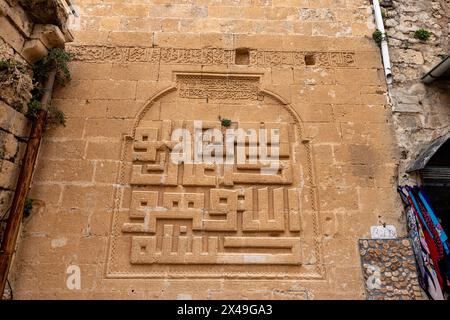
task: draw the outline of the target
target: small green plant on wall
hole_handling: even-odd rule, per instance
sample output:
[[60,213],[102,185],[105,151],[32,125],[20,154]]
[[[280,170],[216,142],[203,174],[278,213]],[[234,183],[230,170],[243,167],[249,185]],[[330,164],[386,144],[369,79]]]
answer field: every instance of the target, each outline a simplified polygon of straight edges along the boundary
[[[56,76],[55,81],[60,85],[65,85],[71,78],[68,63],[71,59],[71,55],[60,48],[54,48],[49,50],[48,55],[36,63],[33,67],[34,80],[35,86],[32,92],[33,96],[28,105],[28,109],[27,116],[32,119],[36,119],[39,111],[42,107],[40,102],[44,92],[44,85],[52,69],[56,69]],[[65,125],[66,122],[64,113],[55,106],[48,106],[48,116],[47,120],[49,124],[58,124]]]
[[230,127],[232,123],[232,120],[224,118],[219,117],[219,121],[220,121],[222,126],[225,127]]
[[33,208],[33,199],[27,198],[26,198],[25,202],[24,211],[23,213],[25,217],[31,216],[30,215]]
[[422,28],[415,31],[414,36],[415,38],[420,40],[423,41],[428,41],[432,35],[431,32],[425,29]]
[[375,42],[378,46],[381,46],[381,44],[383,40],[383,33],[379,30],[377,29],[372,35],[372,37]]

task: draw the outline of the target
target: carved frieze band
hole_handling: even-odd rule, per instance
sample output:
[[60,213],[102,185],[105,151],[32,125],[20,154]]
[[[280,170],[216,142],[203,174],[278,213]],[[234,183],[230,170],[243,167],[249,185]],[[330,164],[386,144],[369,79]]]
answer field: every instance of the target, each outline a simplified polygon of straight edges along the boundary
[[255,77],[231,77],[223,78],[214,76],[194,75],[177,75],[177,79],[179,94],[180,98],[197,99],[201,99],[205,98],[214,99],[250,100],[257,100],[259,89],[259,78]]
[[[228,65],[235,64],[235,50],[218,48],[191,49],[171,48],[126,47],[94,46],[83,45],[85,46],[69,46],[68,51],[73,54],[74,60],[79,61],[100,61],[122,63],[144,62],[168,64],[179,64],[222,65]],[[290,66],[303,67],[307,65],[306,61],[311,61],[315,66],[324,67],[344,67],[348,68],[355,67],[355,53],[350,51],[316,52],[288,51],[249,50],[249,65],[261,67]]]

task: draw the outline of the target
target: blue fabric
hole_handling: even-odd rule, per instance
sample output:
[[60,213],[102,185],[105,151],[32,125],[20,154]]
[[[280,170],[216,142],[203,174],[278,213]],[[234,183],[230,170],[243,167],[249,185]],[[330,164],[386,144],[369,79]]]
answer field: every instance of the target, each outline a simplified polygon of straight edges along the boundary
[[445,250],[448,255],[450,252],[449,248],[446,242],[448,239],[448,237],[440,224],[440,223],[429,203],[425,197],[422,191],[419,191],[419,196],[427,211],[430,216],[442,242]]
[[423,224],[425,226],[431,237],[433,237],[433,234],[429,228],[429,227],[426,222],[426,220],[425,220],[415,197],[411,190],[408,190],[408,192],[412,200],[417,213],[418,213]]

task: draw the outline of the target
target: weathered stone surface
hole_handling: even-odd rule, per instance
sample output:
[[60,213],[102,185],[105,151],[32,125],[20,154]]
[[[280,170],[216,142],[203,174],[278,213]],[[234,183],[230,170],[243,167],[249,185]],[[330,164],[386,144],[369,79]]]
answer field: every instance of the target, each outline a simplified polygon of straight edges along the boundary
[[45,46],[40,40],[28,40],[24,45],[21,53],[24,58],[29,62],[32,64],[35,63],[40,60],[48,54],[47,48]]
[[[67,113],[66,128],[52,128],[47,131],[31,194],[42,205],[26,223],[12,275],[15,296],[19,298],[116,298],[159,299],[185,297],[204,299],[250,298],[283,299],[364,299],[357,239],[368,236],[371,226],[384,220],[402,229],[398,222],[399,213],[393,186],[397,160],[378,48],[367,37],[374,29],[369,10],[358,1],[217,1],[185,2],[107,1],[102,4],[79,0],[78,4],[82,12],[76,32],[76,42],[67,48],[76,58],[71,67],[73,82],[54,92],[54,103]],[[223,129],[219,117],[232,120],[232,127],[259,129],[267,125],[286,131],[283,167],[275,176],[265,177],[248,168],[195,165],[171,165],[167,158],[172,143],[170,135],[177,126],[191,127],[194,120],[203,120],[212,128]],[[82,275],[82,290],[71,291],[66,287],[67,267],[79,265]],[[153,208],[147,218],[140,208]],[[365,256],[372,255],[368,240]]]
[[54,0],[18,0],[20,4],[32,18],[34,23],[41,24],[51,24],[59,26],[65,25],[67,20],[68,15],[62,4],[58,1]]
[[13,163],[7,160],[0,160],[0,188],[10,190],[14,190],[15,188],[18,176],[18,170],[17,166]]
[[[393,71],[394,83],[391,90],[392,108],[400,150],[403,155],[400,163],[398,176],[401,184],[414,183],[419,179],[415,174],[405,174],[406,169],[415,159],[419,153],[439,137],[448,133],[450,125],[450,110],[447,105],[450,98],[448,88],[434,85],[424,85],[419,79],[433,67],[440,62],[443,57],[448,55],[450,48],[449,33],[442,30],[448,30],[448,25],[450,21],[450,11],[448,1],[437,0],[426,3],[419,1],[411,1],[407,3],[394,0],[391,5],[385,9],[387,18],[386,23],[390,49],[393,62]],[[420,28],[424,28],[431,32],[431,38],[425,42],[414,38],[414,32]],[[427,21],[425,26],[422,21]]]
[[[2,219],[0,229],[0,241],[2,240],[5,223],[18,178],[20,166],[25,152],[27,139],[29,135],[31,122],[25,115],[28,109],[27,105],[31,97],[31,92],[34,87],[32,80],[32,68],[31,64],[42,58],[48,50],[56,45],[55,33],[47,32],[52,27],[48,24],[45,36],[47,48],[38,39],[43,38],[44,29],[36,28],[31,16],[38,19],[32,6],[37,5],[42,10],[49,5],[55,8],[60,6],[59,1],[22,1],[27,4],[26,11],[17,0],[0,0],[0,59],[1,63],[0,72],[0,218]],[[64,15],[61,6],[58,13],[53,10],[43,10],[40,16],[48,14],[49,19],[54,22],[59,18],[55,17]],[[5,292],[4,298],[12,299],[12,292]],[[64,29],[66,22],[58,21],[59,25]],[[65,28],[64,39],[70,35]],[[42,208],[41,203],[37,200],[36,207]],[[58,43],[60,47],[65,44]],[[28,271],[24,272],[25,278]],[[57,197],[56,193],[51,195]]]
[[[361,255],[361,262],[364,271],[365,287],[368,300],[385,300],[389,299],[402,300],[418,300],[425,299],[421,292],[417,279],[415,267],[415,257],[411,249],[411,242],[407,239],[385,240],[378,240],[369,244],[367,240],[364,239],[359,241],[360,248],[368,248],[369,254]],[[408,268],[403,266],[402,263],[411,264],[414,272],[410,272]],[[391,257],[395,255],[399,258],[391,258],[386,263],[383,258],[387,256]],[[385,253],[379,248],[387,248]],[[398,266],[396,262],[399,262]]]

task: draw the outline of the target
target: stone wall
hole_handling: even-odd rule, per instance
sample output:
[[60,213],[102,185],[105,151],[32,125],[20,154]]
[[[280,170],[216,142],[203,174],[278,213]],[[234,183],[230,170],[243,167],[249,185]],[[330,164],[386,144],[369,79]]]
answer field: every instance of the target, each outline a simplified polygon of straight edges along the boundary
[[[26,60],[21,53],[25,42],[25,38],[22,34],[20,29],[14,23],[20,21],[23,25],[28,27],[28,31],[31,32],[30,24],[20,7],[10,7],[11,3],[3,1],[0,4],[0,60],[21,63],[27,70],[20,71],[16,68],[11,68],[11,71],[4,67],[0,72],[0,168],[0,217],[5,218],[12,199],[18,176],[20,163],[26,147],[26,141],[30,128],[30,124],[24,114],[27,112],[27,102],[31,98],[32,80],[32,73]],[[3,223],[1,229],[3,232]]]
[[[100,4],[87,0],[78,0],[81,18],[73,22],[75,41],[69,48],[76,57],[71,64],[72,80],[70,85],[55,92],[55,103],[67,114],[66,128],[52,128],[45,136],[31,194],[38,204],[33,215],[25,223],[12,279],[17,298],[154,299],[192,298],[197,299],[351,299],[364,299],[365,293],[357,239],[370,237],[370,227],[384,223],[396,225],[400,237],[406,233],[400,220],[402,208],[396,194],[396,175],[398,159],[379,50],[371,38],[374,26],[369,3],[365,1],[194,0],[190,1],[104,1]],[[233,126],[250,128],[277,127],[284,136],[283,169],[273,178],[251,175],[253,169],[179,165],[174,167],[164,160],[171,146],[170,133],[179,126],[190,128],[193,120],[203,120],[211,128],[222,129],[219,117],[231,119]],[[68,274],[76,276],[80,270],[81,287],[67,285]]]
[[[3,229],[15,190],[21,163],[26,147],[31,125],[31,121],[26,116],[28,109],[28,103],[31,98],[31,91],[34,85],[32,81],[33,75],[32,64],[46,55],[49,49],[55,47],[64,47],[64,42],[72,40],[72,36],[68,30],[61,31],[60,27],[41,20],[37,21],[32,17],[33,12],[32,8],[24,9],[17,0],[0,0],[0,217],[2,221],[0,231],[0,241],[3,234]],[[58,19],[60,26],[65,25],[65,20],[60,15]],[[53,3],[54,9],[59,6],[56,1],[48,1],[47,4]],[[49,14],[55,11],[44,6]]]
[[[393,7],[386,7],[386,24],[393,67],[394,84],[391,90],[392,107],[399,145],[401,149],[400,177],[400,183],[414,182],[416,177],[411,177],[405,174],[405,169],[418,155],[425,148],[434,140],[448,133],[450,129],[450,94],[447,86],[439,86],[436,82],[431,85],[425,85],[419,80],[422,76],[449,54],[450,50],[449,32],[450,20],[450,7],[448,1],[438,0],[436,1],[393,1]],[[431,38],[425,42],[414,38],[414,32],[420,28],[424,28],[432,33]]]

